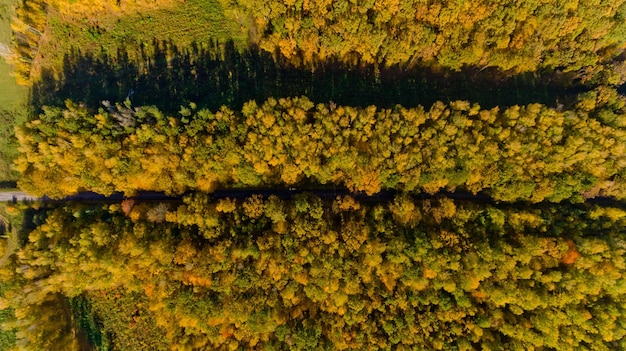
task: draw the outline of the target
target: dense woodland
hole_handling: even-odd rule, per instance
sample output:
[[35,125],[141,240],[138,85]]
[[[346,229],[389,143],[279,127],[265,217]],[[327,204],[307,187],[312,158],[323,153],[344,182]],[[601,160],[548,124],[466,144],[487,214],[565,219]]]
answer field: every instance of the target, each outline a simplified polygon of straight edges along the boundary
[[252,197],[244,201],[221,200],[216,203],[203,193],[187,196],[183,203],[132,203],[101,205],[68,204],[40,211],[41,226],[31,232],[13,262],[2,270],[3,278],[15,282],[1,302],[14,306],[16,319],[9,325],[19,327],[18,344],[25,350],[72,350],[68,339],[74,329],[64,296],[72,297],[72,303],[95,313],[91,324],[102,326],[86,336],[118,350],[265,349],[313,350],[318,349],[405,349],[615,350],[624,348],[626,299],[624,224],[626,216],[624,209],[580,206],[496,207],[457,202],[444,198],[417,201],[402,195],[389,204],[361,204],[347,196],[328,202],[303,194],[292,200]]
[[253,36],[262,48],[272,52],[277,50],[283,55],[306,64],[334,57],[353,62],[373,62],[385,65],[427,63],[457,69],[469,66],[480,68],[497,67],[506,71],[534,71],[546,67],[571,71],[581,70],[589,75],[602,68],[602,64],[608,64],[623,51],[626,34],[626,0],[605,1],[515,1],[497,2],[486,0],[442,1],[410,0],[333,1],[325,0],[222,0],[224,8],[235,18],[251,17]]
[[346,185],[349,189],[374,194],[383,189],[435,193],[442,189],[486,193],[498,200],[558,201],[599,196],[626,197],[626,119],[624,113],[625,98],[609,88],[601,88],[581,95],[574,110],[560,111],[537,104],[486,110],[463,100],[446,105],[439,102],[430,107],[384,109],[315,104],[304,97],[245,104],[241,112],[224,107],[216,113],[194,106],[184,107],[173,117],[149,106],[135,107],[107,102],[95,113],[80,104],[69,102],[65,108],[49,108],[18,131],[21,155],[16,162],[23,176],[19,186],[30,193],[58,198],[85,190],[105,194],[121,192],[131,195],[143,190],[179,194],[189,190],[210,191],[218,187],[237,187],[290,186],[303,183]]
[[[616,87],[626,81],[626,0],[602,1],[375,0],[358,2],[319,0],[71,0],[20,0],[13,23],[13,54],[9,57],[20,83],[32,86],[28,121],[16,129],[18,185],[27,193],[59,199],[82,191],[129,196],[123,202],[10,204],[0,208],[0,324],[0,350],[280,350],[626,350],[626,99]],[[211,198],[212,191],[222,188],[347,189],[344,196],[326,200],[298,191],[284,197],[255,195],[245,199]],[[174,195],[169,202],[142,202],[131,197],[145,190]],[[454,201],[441,195],[449,192],[465,193],[473,202]],[[365,197],[386,190],[391,201]],[[599,197],[608,206],[590,205],[586,200]],[[4,112],[0,118],[11,126],[12,115]],[[9,129],[0,135],[15,140]]]

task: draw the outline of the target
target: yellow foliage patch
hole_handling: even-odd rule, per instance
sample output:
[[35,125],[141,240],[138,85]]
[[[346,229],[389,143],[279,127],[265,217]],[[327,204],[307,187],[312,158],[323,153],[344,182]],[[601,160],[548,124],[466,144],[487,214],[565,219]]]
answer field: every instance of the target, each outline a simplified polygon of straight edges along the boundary
[[97,23],[102,16],[111,15],[126,15],[145,11],[156,10],[171,7],[184,2],[180,0],[124,0],[120,1],[116,0],[79,0],[75,1],[61,0],[54,0],[49,3],[58,11],[69,19],[77,20],[78,19],[88,19]]
[[209,287],[212,285],[212,281],[210,278],[206,278],[191,274],[190,272],[186,272],[184,273],[183,274],[183,283],[187,285],[200,286],[205,287]]
[[424,277],[429,278],[427,279],[432,279],[436,277],[437,276],[437,272],[428,268],[424,269]]

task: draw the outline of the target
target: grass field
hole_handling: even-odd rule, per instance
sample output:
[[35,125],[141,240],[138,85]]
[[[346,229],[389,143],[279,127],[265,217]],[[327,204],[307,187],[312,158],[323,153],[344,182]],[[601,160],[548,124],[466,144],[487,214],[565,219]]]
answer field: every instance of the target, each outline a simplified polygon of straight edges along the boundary
[[[22,123],[27,114],[25,106],[28,93],[28,89],[24,87],[17,85],[12,75],[12,68],[4,59],[0,59],[0,181],[15,180],[18,174],[10,169],[13,160],[17,154],[16,144],[13,135],[13,130],[16,124]],[[0,0],[0,43],[9,45],[11,38],[10,20],[13,15],[13,6],[16,0]]]
[[[12,75],[12,69],[10,65],[3,60],[0,60],[0,106],[15,105],[20,104],[24,102],[27,95],[27,88],[17,85]],[[2,39],[0,42],[4,42]]]
[[143,53],[149,52],[154,41],[169,42],[180,48],[188,47],[193,43],[207,42],[211,39],[222,42],[233,40],[237,46],[242,47],[247,44],[247,31],[242,24],[228,19],[217,0],[188,0],[184,2],[176,2],[166,8],[121,16],[112,14],[93,19],[73,20],[55,12],[49,15],[49,26],[46,30],[39,45],[39,53],[33,65],[32,79],[36,80],[43,70],[48,70],[58,77],[63,68],[63,61],[66,54],[78,51],[82,53],[100,53],[114,58],[121,54],[127,54],[132,61],[141,61],[140,47],[144,47]]
[[[0,106],[5,106],[9,105],[20,104],[25,100],[27,93],[27,89],[16,84],[14,79],[12,76],[12,68],[3,58],[0,62]],[[17,1],[13,0],[0,0],[0,44],[10,45],[11,39],[10,19],[13,15],[13,4]]]

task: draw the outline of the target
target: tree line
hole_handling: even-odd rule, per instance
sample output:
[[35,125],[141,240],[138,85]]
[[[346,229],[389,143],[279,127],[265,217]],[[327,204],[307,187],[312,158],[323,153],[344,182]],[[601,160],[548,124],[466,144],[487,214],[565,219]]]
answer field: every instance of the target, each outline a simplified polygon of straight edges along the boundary
[[485,108],[518,104],[539,103],[554,107],[559,103],[568,105],[581,90],[590,90],[579,84],[569,85],[575,77],[574,73],[554,74],[547,72],[521,74],[507,77],[492,70],[471,73],[427,68],[407,70],[397,66],[376,68],[373,64],[356,67],[342,62],[332,61],[318,64],[314,70],[294,65],[285,59],[274,60],[272,54],[254,47],[239,50],[233,42],[212,41],[185,47],[174,41],[155,41],[150,44],[133,49],[140,54],[129,55],[123,50],[114,54],[102,49],[98,51],[81,48],[65,54],[62,71],[55,75],[53,70],[44,69],[39,80],[32,83],[31,104],[36,110],[45,105],[61,106],[66,99],[84,102],[89,106],[94,106],[104,99],[121,101],[131,94],[134,105],[155,105],[164,112],[177,112],[182,104],[190,101],[214,111],[225,105],[232,109],[239,109],[250,100],[263,101],[271,97],[276,98],[305,95],[313,101],[333,101],[339,105],[362,106],[374,105],[387,108],[399,104],[405,107],[414,107],[419,104],[429,106],[439,100],[445,101],[451,98],[476,102]]
[[[138,350],[239,349],[410,349],[613,350],[626,347],[624,325],[626,298],[624,225],[626,210],[593,206],[483,206],[442,198],[416,201],[401,195],[388,204],[364,204],[345,196],[326,202],[305,193],[288,202],[271,196],[213,202],[207,194],[191,194],[181,203],[135,203],[131,201],[108,205],[67,204],[46,210],[46,220],[28,235],[28,241],[0,272],[12,285],[2,293],[2,307],[14,307],[14,318],[4,326],[17,328],[17,346],[24,350],[74,350],[77,320],[87,321],[92,339],[112,349]],[[71,305],[88,314],[82,318],[71,318]]]
[[609,87],[581,94],[575,108],[563,111],[538,104],[486,110],[466,101],[438,102],[429,107],[379,109],[374,106],[363,108],[338,106],[332,102],[315,104],[306,98],[269,99],[261,104],[251,101],[238,112],[223,107],[215,113],[192,104],[182,107],[177,115],[165,114],[152,106],[132,107],[129,103],[116,105],[107,102],[95,112],[80,104],[68,102],[65,108],[47,107],[38,118],[28,122],[17,131],[21,155],[15,163],[22,176],[19,185],[26,192],[58,198],[85,190],[105,194],[120,192],[132,195],[139,191],[162,191],[168,194],[181,194],[187,191],[210,191],[218,187],[292,186],[296,184],[346,185],[351,190],[374,194],[383,189],[435,193],[441,190],[483,192],[500,201],[581,201],[583,197],[610,196],[621,199],[626,195],[626,120],[624,116],[625,99]]
[[280,54],[302,64],[308,64],[334,57],[346,62],[413,65],[417,64],[434,65],[456,69],[495,67],[505,71],[517,72],[534,71],[545,68],[579,72],[584,80],[599,73],[605,76],[605,82],[624,80],[624,62],[619,60],[614,61],[624,50],[626,2],[622,0],[608,2],[550,1],[507,1],[503,3],[484,0],[468,0],[447,2],[415,0],[404,1],[384,0],[362,2],[314,0],[287,1],[221,0],[225,11],[234,18],[250,18],[251,37],[263,49]]

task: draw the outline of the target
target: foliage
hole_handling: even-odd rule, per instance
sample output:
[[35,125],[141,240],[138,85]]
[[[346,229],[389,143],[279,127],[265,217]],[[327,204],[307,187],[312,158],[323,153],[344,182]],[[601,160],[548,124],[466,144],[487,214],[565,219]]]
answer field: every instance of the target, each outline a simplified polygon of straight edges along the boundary
[[221,0],[230,15],[238,17],[250,16],[254,18],[253,36],[261,47],[271,52],[278,51],[283,55],[297,62],[309,63],[334,58],[344,61],[361,62],[374,62],[387,65],[425,62],[456,69],[466,66],[493,67],[517,72],[532,71],[547,67],[572,71],[594,67],[619,55],[625,47],[626,21],[626,2],[622,0],[585,2],[552,0],[544,1],[511,1],[498,2],[483,0],[441,1],[409,0],[382,0],[361,2],[316,0],[293,1]]
[[436,193],[442,189],[484,192],[499,200],[560,201],[566,199],[599,196],[625,197],[626,173],[624,98],[609,88],[600,88],[582,96],[574,110],[560,111],[537,104],[487,110],[465,101],[435,104],[427,111],[423,107],[383,109],[314,104],[306,98],[270,99],[261,105],[250,101],[239,113],[226,108],[214,113],[194,106],[182,107],[177,116],[169,116],[150,106],[136,108],[108,103],[95,114],[79,104],[68,102],[66,108],[46,108],[39,118],[29,122],[18,131],[21,155],[16,164],[23,176],[19,186],[29,193],[60,198],[83,190],[107,194],[119,191],[131,195],[144,190],[179,194],[189,190],[210,191],[218,186],[289,186],[303,182],[323,184],[345,184],[349,189],[373,194],[383,189]]
[[[0,349],[39,350],[159,350],[312,349],[597,350],[626,349],[625,210],[617,208],[581,205],[493,205],[456,202],[443,197],[416,201],[412,193],[450,191],[482,192],[499,201],[555,202],[603,196],[626,199],[626,99],[612,88],[600,85],[564,109],[535,104],[486,109],[467,101],[438,102],[429,107],[345,106],[299,98],[274,98],[210,112],[186,101],[178,113],[163,112],[152,106],[133,107],[129,99],[116,105],[105,100],[97,111],[68,100],[64,108],[50,107],[18,129],[20,186],[30,193],[58,198],[82,191],[134,194],[146,190],[178,194],[197,190],[180,203],[154,204],[128,199],[118,204],[58,204],[24,211],[33,222],[12,234],[0,267]],[[232,107],[247,84],[271,96],[267,76],[290,80],[284,64],[333,71],[324,85],[312,78],[308,90],[349,83],[365,88],[405,75],[408,87],[415,79],[403,70],[427,66],[444,76],[447,69],[511,76],[520,72],[569,72],[588,82],[612,85],[623,83],[626,0],[607,2],[510,1],[505,4],[479,0],[449,2],[376,0],[367,2],[212,0],[22,0],[13,24],[15,55],[10,57],[20,82],[48,81],[51,95],[78,87],[92,98],[103,91],[132,96],[120,77],[133,72],[162,89],[178,90],[171,80],[192,87],[170,96],[183,96],[194,89]],[[287,200],[275,196],[213,201],[208,193],[219,187],[290,187],[300,184],[346,185],[352,192],[376,193],[385,188],[402,192],[392,203],[360,203],[347,195],[329,203],[303,193]],[[0,149],[2,160],[15,158],[12,126],[26,117],[26,110],[5,108],[0,138],[11,146]],[[80,68],[102,83],[102,91],[74,77],[82,63],[78,58],[93,58],[99,65]],[[278,60],[267,67],[256,51],[237,51],[246,41],[246,35]],[[213,50],[208,37],[235,40],[225,51]],[[215,81],[216,92],[190,85],[191,78]],[[90,71],[109,65],[115,74],[102,77]],[[281,95],[292,84],[275,84]],[[13,175],[0,163],[0,177]],[[200,61],[198,56],[209,53],[212,59]],[[175,70],[184,62],[190,70]]]
[[[2,351],[9,350],[15,346],[16,338],[16,331],[9,326],[4,325],[13,319],[14,313],[12,306],[8,305],[6,300],[3,299],[6,290],[11,288],[11,282],[6,279],[8,277],[4,274],[2,274],[2,280],[0,280],[0,350]],[[1,241],[3,247],[3,251],[6,250],[6,242],[3,238]],[[1,265],[0,270],[5,270]]]
[[13,168],[12,162],[18,157],[18,145],[17,140],[15,137],[15,127],[25,122],[27,114],[25,106],[15,103],[14,106],[8,105],[11,106],[7,109],[0,107],[0,181],[8,181],[15,180],[20,176]]
[[[10,330],[0,329],[0,350],[3,351],[11,349],[15,344],[15,330]],[[6,306],[1,306],[5,309],[0,310],[0,326],[12,318],[13,314],[13,310],[10,308],[6,308]],[[0,296],[4,295],[4,291],[6,288],[6,282],[0,282]]]
[[14,314],[13,306],[9,305],[4,298],[6,292],[16,288],[15,282],[11,279],[11,275],[5,266],[11,261],[11,256],[17,248],[18,234],[21,228],[21,223],[23,220],[23,213],[16,205],[7,203],[0,203],[0,240],[0,351],[10,350],[15,346],[16,338],[16,330],[4,324],[11,321]]
[[126,14],[132,14],[143,11],[154,10],[161,8],[168,8],[181,1],[175,0],[160,0],[158,3],[152,0],[70,0],[50,0],[46,2],[46,6],[51,6],[62,15],[73,21],[80,21],[84,22],[91,21],[97,22],[100,16],[105,15],[112,14],[120,16]]
[[306,194],[289,201],[273,197],[211,203],[206,195],[194,194],[166,214],[166,223],[154,224],[147,214],[154,205],[140,203],[126,216],[118,205],[67,204],[50,210],[46,223],[33,231],[13,264],[21,268],[13,273],[21,284],[6,295],[21,327],[28,331],[34,317],[43,312],[35,308],[50,295],[79,296],[85,292],[105,331],[111,332],[113,349],[302,349],[544,349],[611,350],[624,348],[626,243],[623,238],[626,212],[615,208],[574,206],[522,208],[515,206],[496,207],[457,202],[444,198],[417,201],[403,195],[391,204],[359,204],[347,198],[326,203]]
[[95,315],[102,319],[102,332],[107,334],[109,346],[108,350],[152,350],[159,351],[171,350],[171,339],[166,335],[165,330],[156,324],[155,319],[156,312],[151,309],[151,301],[145,294],[127,290],[123,288],[104,290],[90,292],[87,297]]
[[79,296],[68,299],[70,306],[73,313],[74,321],[79,331],[78,338],[84,338],[84,345],[89,345],[91,350],[96,350],[103,351],[110,350],[111,342],[111,336],[107,333],[103,333],[102,328],[102,323],[98,315],[94,311],[93,307],[85,296]]

